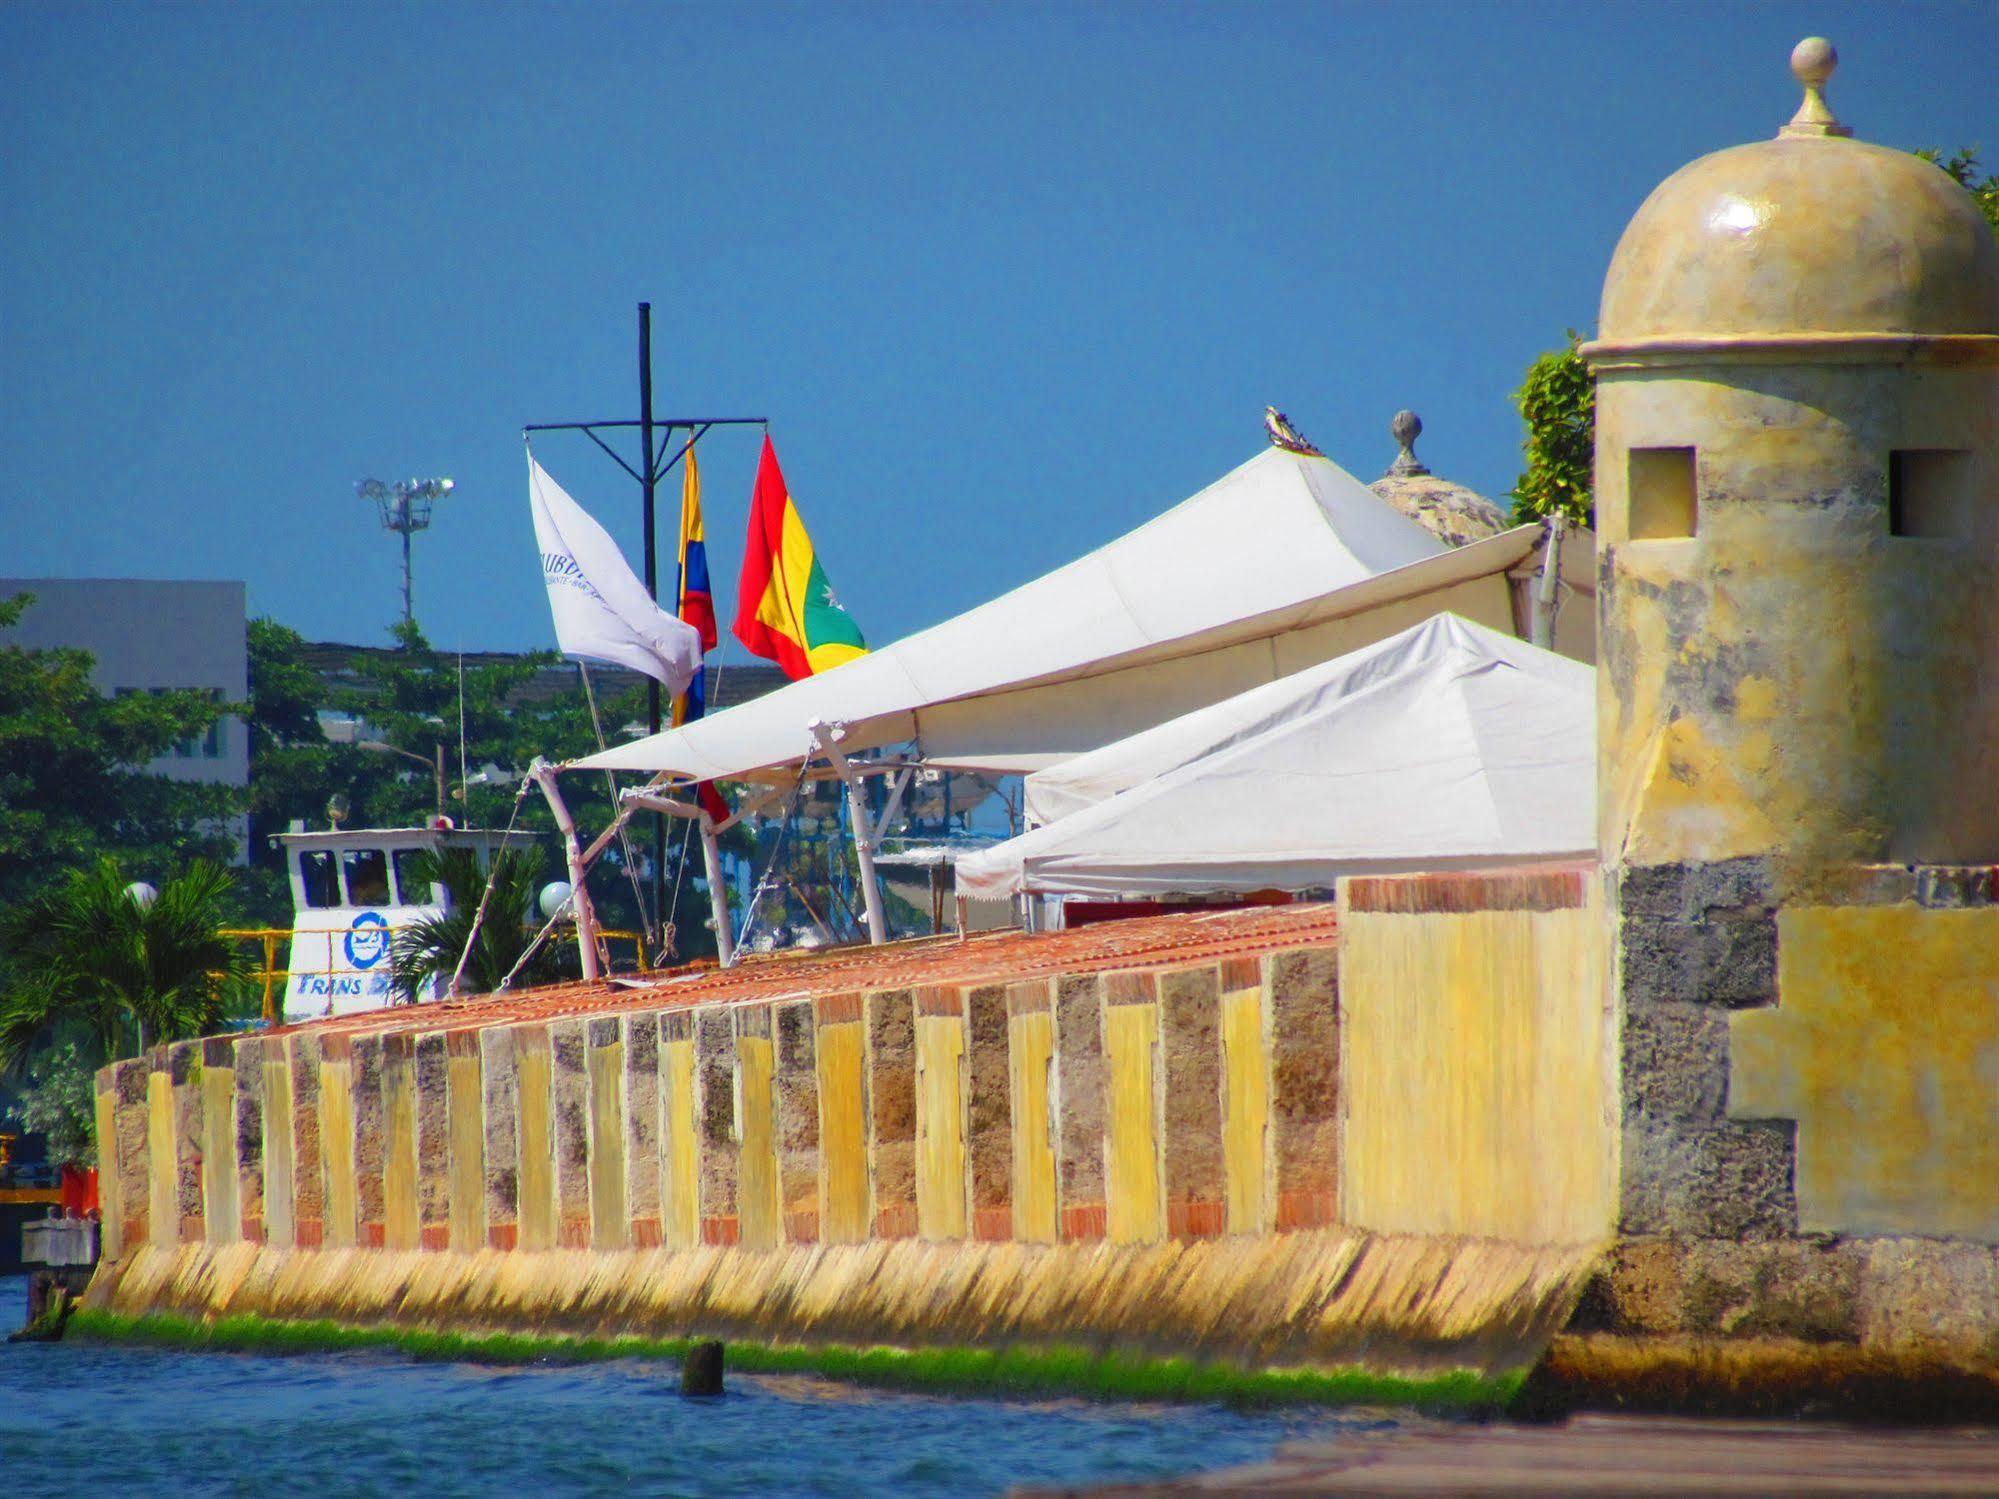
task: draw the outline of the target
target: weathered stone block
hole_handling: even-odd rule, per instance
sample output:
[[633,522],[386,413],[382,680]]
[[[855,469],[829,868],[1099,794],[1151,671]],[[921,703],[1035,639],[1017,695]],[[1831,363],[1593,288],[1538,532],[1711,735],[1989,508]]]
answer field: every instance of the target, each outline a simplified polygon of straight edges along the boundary
[[1620,876],[1619,905],[1624,917],[1640,916],[1680,922],[1700,921],[1715,911],[1751,908],[1768,909],[1776,900],[1770,862],[1764,857],[1744,857],[1705,863],[1679,863],[1623,866]]
[[354,1180],[358,1243],[364,1247],[382,1247],[385,1237],[384,1169],[386,1158],[386,1125],[382,1093],[383,1037],[364,1033],[353,1038],[350,1050]]
[[973,1237],[984,1239],[1004,1239],[1011,1235],[1010,1171],[1013,1151],[1010,1099],[1008,1010],[1005,986],[988,985],[972,988],[967,997],[968,1031],[968,1147]]
[[728,1009],[713,1005],[693,1012],[698,1117],[699,1187],[704,1243],[732,1244],[739,1240],[738,1199],[739,1141],[736,1122],[734,1026]]
[[549,1027],[552,1066],[554,1143],[556,1175],[558,1246],[566,1248],[586,1248],[590,1242],[589,1125],[588,1020],[554,1021]]
[[1105,1181],[1103,1163],[1106,1133],[1106,1092],[1102,1037],[1101,982],[1098,974],[1065,975],[1057,981],[1055,1006],[1057,1143],[1058,1188],[1063,1238],[1082,1239],[1101,1237],[1105,1230]]
[[323,1112],[320,1084],[322,1053],[321,1038],[308,1032],[285,1039],[291,1078],[293,1141],[294,1236],[298,1248],[317,1248],[324,1242],[325,1195],[325,1171],[321,1137]]
[[1707,1005],[1684,1003],[1628,1003],[1621,1037],[1623,1088],[1620,1225],[1625,1233],[1764,1237],[1796,1231],[1795,1128],[1789,1121],[1739,1121],[1727,1119],[1728,1025],[1726,1012]]
[[479,1032],[483,1127],[483,1183],[487,1242],[494,1248],[511,1249],[517,1247],[519,1226],[518,1090],[519,1084],[513,1030],[495,1025]]
[[622,1017],[620,1032],[624,1054],[626,1192],[634,1248],[654,1248],[662,1244],[661,1191],[658,1012],[646,1011]]
[[809,999],[775,1005],[776,1099],[779,1182],[785,1237],[792,1242],[814,1242],[820,1237],[820,1114],[813,1006]]
[[916,1176],[916,1078],[914,992],[906,989],[869,993],[865,998],[870,1116],[869,1153],[873,1185],[874,1237],[913,1237],[917,1231]]
[[420,1241],[425,1249],[444,1249],[448,1244],[451,1203],[451,1143],[449,1081],[449,1057],[445,1034],[434,1032],[416,1038],[414,1050],[416,1149],[416,1192]]
[[1218,970],[1213,966],[1167,972],[1160,976],[1161,1042],[1164,1079],[1163,1114],[1163,1159],[1168,1233],[1177,1237],[1221,1234],[1226,1226],[1222,1133],[1223,1082],[1220,1031],[1220,986]]
[[1859,1241],[1863,1262],[1859,1315],[1861,1341],[1867,1346],[1901,1351],[1940,1352],[1999,1362],[1999,1249],[1984,1244],[1916,1238],[1884,1238]]
[[250,1242],[265,1241],[264,1068],[265,1040],[253,1036],[236,1041],[233,1046],[233,1058],[238,1206],[241,1237]]
[[1690,1002],[1736,1007],[1769,1003],[1777,994],[1777,922],[1769,913],[1741,913],[1717,913],[1701,921],[1669,921],[1627,916],[1620,931],[1621,980],[1627,1003]]
[[1274,955],[1266,961],[1271,1010],[1271,1135],[1276,1184],[1276,1226],[1280,1231],[1335,1222],[1338,1214],[1340,1085],[1338,958],[1331,948]]

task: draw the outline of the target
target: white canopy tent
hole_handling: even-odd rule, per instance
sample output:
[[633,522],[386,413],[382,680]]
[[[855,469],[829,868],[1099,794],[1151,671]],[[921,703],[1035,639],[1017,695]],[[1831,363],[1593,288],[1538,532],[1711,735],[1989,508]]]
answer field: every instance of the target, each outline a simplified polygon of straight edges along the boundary
[[[1298,629],[1301,615],[1355,589],[1379,590],[1333,606],[1341,613],[1512,565],[1533,548],[1535,529],[1507,534],[1506,545],[1473,559],[1474,547],[1455,554],[1326,458],[1271,448],[1141,527],[999,598],[833,670],[688,725],[586,757],[576,768],[664,772],[699,780],[762,778],[820,753],[807,726],[816,721],[842,724],[846,753],[912,741],[928,763],[1011,772],[1045,765],[1269,677],[1274,653],[1259,645],[1260,667],[1228,663],[1162,674],[1154,668]],[[996,702],[1027,687],[1053,688],[1143,667],[1151,674],[1134,692],[1049,692]]]
[[1060,820],[958,862],[958,894],[989,898],[1022,891],[1117,896],[1318,888],[1347,873],[1508,865],[1592,857],[1594,847],[1595,693],[1591,668],[1455,616],[1445,613],[1379,643],[1302,671],[1028,777],[1029,806]]

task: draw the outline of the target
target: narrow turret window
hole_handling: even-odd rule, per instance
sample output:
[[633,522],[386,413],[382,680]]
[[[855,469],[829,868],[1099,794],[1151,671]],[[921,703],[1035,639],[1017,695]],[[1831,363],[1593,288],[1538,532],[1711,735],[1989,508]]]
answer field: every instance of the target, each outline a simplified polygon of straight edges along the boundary
[[1632,448],[1628,454],[1628,535],[1631,540],[1686,538],[1695,535],[1697,519],[1696,449],[1690,447]]
[[1968,453],[1950,450],[1894,450],[1889,455],[1888,482],[1888,515],[1890,536],[1931,539],[1968,539],[1970,530]]

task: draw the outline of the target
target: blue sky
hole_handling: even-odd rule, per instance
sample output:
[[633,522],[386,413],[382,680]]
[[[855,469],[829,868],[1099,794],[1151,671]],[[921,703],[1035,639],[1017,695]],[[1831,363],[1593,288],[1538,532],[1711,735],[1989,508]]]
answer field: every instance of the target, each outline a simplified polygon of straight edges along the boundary
[[[378,641],[398,610],[397,555],[352,481],[448,472],[460,485],[417,545],[417,614],[442,646],[531,647],[550,641],[526,504],[522,423],[635,413],[634,304],[652,300],[661,414],[764,414],[836,590],[877,644],[949,615],[1136,525],[1258,451],[1267,400],[1363,480],[1386,466],[1390,414],[1416,407],[1432,467],[1495,496],[1512,483],[1520,431],[1507,397],[1533,353],[1592,323],[1602,272],[1622,225],[1657,180],[1698,153],[1773,133],[1796,106],[1787,50],[1812,31],[1840,45],[1833,106],[1863,137],[1899,146],[1984,142],[1999,166],[1999,8],[1978,4],[688,6],[540,4],[95,6],[15,2],[0,11],[0,573],[245,578],[252,606],[319,638]],[[724,619],[731,613],[755,440],[719,434],[705,449],[711,559]],[[637,554],[637,487],[578,436],[538,443],[543,462]]]

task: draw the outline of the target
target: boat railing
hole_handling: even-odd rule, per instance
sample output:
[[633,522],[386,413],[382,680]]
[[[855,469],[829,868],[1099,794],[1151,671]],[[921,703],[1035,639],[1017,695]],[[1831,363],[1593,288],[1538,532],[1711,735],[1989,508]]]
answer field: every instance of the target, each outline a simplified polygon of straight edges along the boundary
[[[279,1024],[278,1002],[292,974],[288,951],[285,955],[286,966],[279,966],[280,949],[289,946],[294,934],[290,927],[222,928],[218,934],[234,942],[259,944],[262,965],[248,976],[251,981],[261,985],[263,1023],[268,1026]],[[615,954],[614,942],[631,942],[635,970],[641,974],[650,971],[643,934],[623,929],[599,929],[598,935],[602,943],[608,969]],[[299,970],[303,972],[331,974],[335,972],[330,960],[323,969]]]

